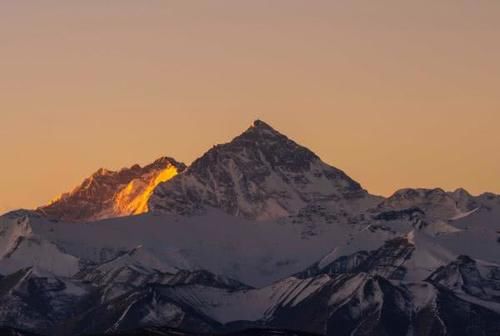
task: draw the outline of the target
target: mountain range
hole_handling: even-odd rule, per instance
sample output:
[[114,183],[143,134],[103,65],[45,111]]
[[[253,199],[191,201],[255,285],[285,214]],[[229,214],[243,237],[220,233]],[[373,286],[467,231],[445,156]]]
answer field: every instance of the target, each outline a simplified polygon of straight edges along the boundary
[[449,192],[439,189],[401,189],[388,198],[372,195],[343,171],[324,162],[313,152],[290,139],[262,121],[256,121],[251,127],[228,143],[214,146],[188,167],[166,156],[143,168],[138,165],[115,172],[101,169],[71,191],[38,209],[13,211],[0,217],[0,325],[15,333],[50,335],[119,334],[169,335],[174,334],[309,335],[406,335],[423,336],[446,335],[500,335],[500,196],[490,193],[474,196],[462,189]]

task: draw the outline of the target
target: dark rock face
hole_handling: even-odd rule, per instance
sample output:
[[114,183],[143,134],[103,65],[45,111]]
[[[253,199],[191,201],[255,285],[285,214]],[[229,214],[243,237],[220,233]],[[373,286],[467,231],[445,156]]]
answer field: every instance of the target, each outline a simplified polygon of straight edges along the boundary
[[[72,191],[63,195],[52,203],[46,206],[40,207],[37,211],[42,215],[52,219],[73,222],[89,221],[111,217],[121,216],[133,214],[133,207],[129,210],[118,208],[116,202],[120,192],[132,182],[137,181],[137,184],[142,184],[146,185],[150,183],[163,171],[169,168],[175,168],[179,173],[185,169],[185,165],[176,161],[172,158],[164,157],[147,166],[143,167],[135,165],[130,168],[125,168],[117,172],[100,169]],[[146,188],[139,185],[139,189]]]
[[440,335],[466,336],[471,335],[479,335],[490,336],[498,335],[500,331],[500,314],[494,312],[481,306],[473,304],[459,298],[450,292],[444,291],[439,294],[437,302],[437,308],[439,312],[439,317],[445,326]]
[[159,186],[150,201],[150,207],[153,211],[183,214],[194,214],[202,212],[207,207],[218,208],[230,214],[255,219],[263,219],[284,217],[295,213],[301,208],[312,202],[325,201],[336,201],[348,198],[359,198],[368,195],[358,183],[354,181],[343,172],[322,162],[317,155],[289,139],[261,121],[256,121],[252,127],[229,143],[215,146],[190,166],[185,173]]
[[376,220],[388,221],[401,220],[410,220],[414,221],[416,220],[420,220],[425,216],[425,212],[418,208],[408,208],[410,209],[395,210],[382,212],[373,217]]

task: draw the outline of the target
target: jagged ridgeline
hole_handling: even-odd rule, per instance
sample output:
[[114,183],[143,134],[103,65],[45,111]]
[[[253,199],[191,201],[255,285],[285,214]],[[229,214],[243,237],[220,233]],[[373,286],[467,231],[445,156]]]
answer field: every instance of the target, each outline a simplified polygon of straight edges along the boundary
[[158,185],[169,180],[184,170],[186,166],[171,158],[163,157],[144,167],[137,165],[117,171],[111,171],[104,169],[100,169],[71,191],[57,197],[47,205],[37,209],[45,217],[58,220],[83,222],[123,216],[141,214],[149,211],[148,203],[151,196]]
[[72,191],[35,210],[19,210],[0,216],[0,323],[6,335],[78,335],[82,334],[177,335],[340,335],[369,336],[500,335],[500,197],[490,193],[474,196],[462,189],[450,192],[439,189],[403,189],[386,198],[372,195],[343,171],[324,162],[315,154],[261,121],[256,121],[251,127],[228,143],[214,146],[188,167],[171,158],[162,158],[145,167],[135,166],[115,172],[101,169]]

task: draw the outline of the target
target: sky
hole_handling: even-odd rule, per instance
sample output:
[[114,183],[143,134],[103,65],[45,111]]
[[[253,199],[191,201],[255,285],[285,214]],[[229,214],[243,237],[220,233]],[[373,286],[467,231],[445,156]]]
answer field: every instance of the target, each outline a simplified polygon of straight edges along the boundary
[[315,152],[325,161],[345,171],[372,193],[387,195],[402,187],[441,187],[448,190],[463,187],[476,194],[486,191],[500,192],[500,0],[393,1],[229,0],[193,1],[139,0],[24,0],[20,1],[0,1],[0,212],[18,208],[31,208],[44,204],[62,192],[70,190],[98,168],[118,169],[136,163],[145,164],[165,155],[189,163],[215,144],[229,141],[248,127],[254,119],[261,119]]

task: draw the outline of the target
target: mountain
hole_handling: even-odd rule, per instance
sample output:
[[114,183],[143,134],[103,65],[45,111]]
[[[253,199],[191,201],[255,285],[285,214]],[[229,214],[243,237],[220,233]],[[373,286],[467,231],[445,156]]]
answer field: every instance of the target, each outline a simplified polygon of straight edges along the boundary
[[149,202],[151,210],[155,212],[186,214],[201,214],[208,208],[218,208],[231,215],[260,220],[273,219],[297,214],[299,210],[311,204],[328,203],[343,203],[347,201],[363,199],[370,195],[357,183],[340,170],[326,164],[315,154],[306,148],[297,144],[265,123],[258,120],[246,131],[227,144],[215,146],[195,162],[182,174],[168,182],[160,185],[155,190]]
[[43,237],[33,232],[30,216],[37,216],[28,212],[21,211],[0,217],[0,274],[10,274],[32,266],[36,266],[54,274],[61,275],[70,276],[78,272],[80,265],[79,258],[64,252],[60,247]]
[[144,168],[137,167],[115,172],[101,171],[52,205],[34,211],[20,210],[0,216],[0,325],[53,335],[107,334],[154,335],[253,335],[452,336],[473,335],[496,336],[500,333],[500,196],[489,193],[474,196],[462,189],[449,192],[439,189],[403,189],[386,198],[371,195],[345,173],[323,162],[316,154],[294,142],[262,121],[256,121],[250,128],[228,143],[213,147],[187,168],[171,159],[162,159]]
[[446,192],[442,189],[437,188],[433,189],[403,189],[396,192],[382,202],[379,206],[381,208],[396,210],[401,210],[411,208],[418,208],[425,212],[426,216],[432,220],[447,219],[455,218],[476,209],[480,206],[479,202],[471,195],[463,189],[458,189],[453,192]]
[[55,325],[63,322],[81,309],[88,309],[87,296],[93,291],[92,286],[75,282],[70,279],[55,276],[51,273],[38,268],[30,267],[9,275],[0,280],[0,320],[3,326],[18,327],[36,332],[47,332]]
[[71,222],[78,221],[90,221],[113,217],[132,215],[147,212],[148,208],[147,202],[157,185],[170,179],[185,169],[185,165],[167,157],[163,157],[144,167],[137,165],[117,171],[112,171],[100,169],[88,178],[71,192],[63,194],[48,205],[37,208],[40,213],[52,219]]

